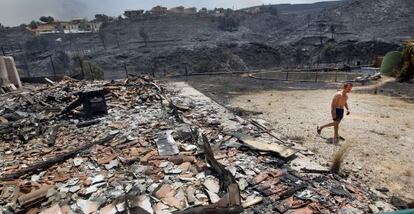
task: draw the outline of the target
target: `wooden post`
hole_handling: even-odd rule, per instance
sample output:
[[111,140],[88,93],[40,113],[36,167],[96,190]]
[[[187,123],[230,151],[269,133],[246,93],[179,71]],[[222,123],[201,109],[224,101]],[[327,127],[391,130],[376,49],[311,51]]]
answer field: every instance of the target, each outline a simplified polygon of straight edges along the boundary
[[338,70],[336,70],[335,75],[335,82],[337,82],[337,78]]
[[93,73],[93,69],[92,68],[91,63],[88,63],[88,64],[90,71],[91,75]]
[[123,63],[125,72],[126,78],[128,78],[128,72],[126,63]]
[[289,75],[289,70],[287,70],[286,73],[286,81],[288,81]]
[[31,77],[30,72],[31,74],[29,63],[28,62],[26,53],[24,53],[23,56],[24,63],[26,68],[27,76],[30,77]]
[[49,55],[50,61],[51,61],[51,65],[53,70],[54,77],[56,78],[56,72],[52,57],[52,55]]
[[185,80],[188,81],[188,67],[186,63],[185,66]]
[[318,71],[316,71],[315,80],[315,82],[317,82],[318,76]]
[[119,35],[119,33],[117,33],[116,40],[117,40],[117,44],[118,48],[120,48]]
[[155,63],[153,63],[153,65],[151,69],[152,77],[155,77],[155,71],[157,67]]
[[82,78],[82,79],[86,77],[85,76],[82,60],[80,56],[79,57],[79,61],[81,70]]

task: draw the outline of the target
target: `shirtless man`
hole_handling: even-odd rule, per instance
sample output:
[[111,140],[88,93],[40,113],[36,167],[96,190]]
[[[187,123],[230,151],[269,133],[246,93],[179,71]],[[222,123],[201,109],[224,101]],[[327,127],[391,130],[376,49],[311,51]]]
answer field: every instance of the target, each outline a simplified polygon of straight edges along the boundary
[[350,113],[349,108],[347,102],[348,98],[347,94],[351,92],[353,86],[352,83],[345,83],[342,90],[336,93],[332,101],[331,106],[331,113],[333,121],[333,122],[327,124],[320,127],[318,125],[317,129],[317,133],[320,134],[323,128],[334,126],[334,134],[333,143],[337,143],[339,135],[338,134],[339,124],[342,119],[343,119],[344,113],[344,107],[345,107],[347,111],[347,115],[351,114]]

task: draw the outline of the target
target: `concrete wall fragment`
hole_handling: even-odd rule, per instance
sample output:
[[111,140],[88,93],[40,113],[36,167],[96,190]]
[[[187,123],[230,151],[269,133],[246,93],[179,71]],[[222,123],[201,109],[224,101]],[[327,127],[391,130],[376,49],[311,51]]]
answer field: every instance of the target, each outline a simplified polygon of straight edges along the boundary
[[10,82],[16,86],[17,88],[21,88],[22,86],[22,84],[17,70],[15,62],[13,57],[9,56],[5,56],[7,57],[3,57],[5,62],[5,66],[6,66],[8,77]]
[[4,57],[0,57],[0,87],[7,86],[10,84],[9,77],[8,79],[8,74],[5,62]]

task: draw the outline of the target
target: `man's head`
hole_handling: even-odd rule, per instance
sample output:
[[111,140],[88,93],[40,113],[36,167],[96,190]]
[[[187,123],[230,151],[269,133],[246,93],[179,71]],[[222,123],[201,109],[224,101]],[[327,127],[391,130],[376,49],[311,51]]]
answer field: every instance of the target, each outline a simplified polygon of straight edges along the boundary
[[347,93],[351,92],[353,85],[354,84],[347,82],[349,83],[345,83],[343,87],[343,90]]

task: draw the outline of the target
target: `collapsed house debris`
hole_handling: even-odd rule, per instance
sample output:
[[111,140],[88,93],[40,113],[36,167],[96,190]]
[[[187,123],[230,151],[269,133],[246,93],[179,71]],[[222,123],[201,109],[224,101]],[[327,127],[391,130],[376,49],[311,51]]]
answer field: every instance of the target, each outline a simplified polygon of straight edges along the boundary
[[[67,78],[49,85],[29,85],[17,93],[0,94],[0,166],[2,170],[0,176],[0,213],[155,213],[262,213],[363,213],[375,210],[385,211],[396,209],[379,196],[352,177],[341,177],[328,171],[328,167],[320,166],[312,160],[312,153],[289,139],[284,140],[273,130],[256,121],[250,122],[233,114],[193,89],[179,84],[161,85],[147,77],[131,76],[126,80],[85,82]],[[319,170],[325,173],[310,173]]]

